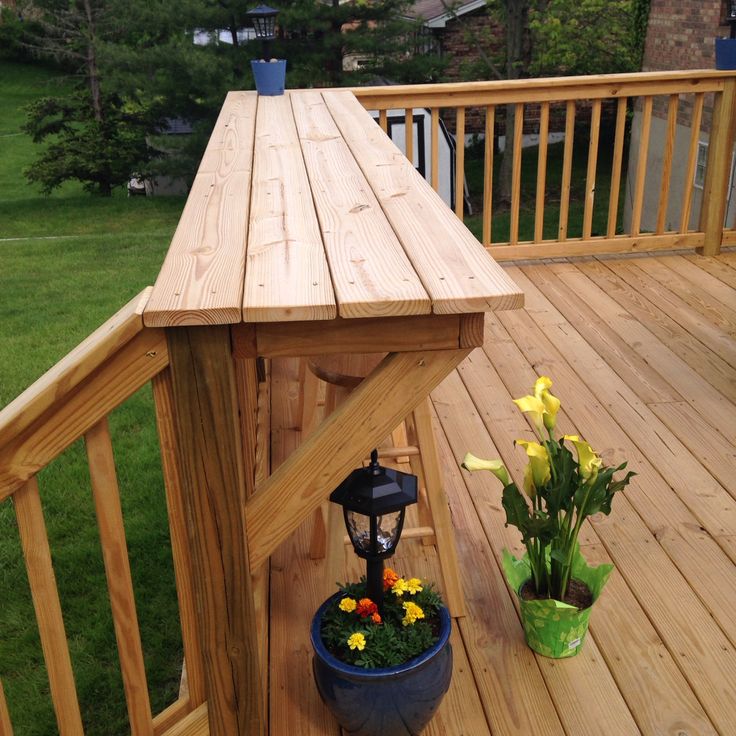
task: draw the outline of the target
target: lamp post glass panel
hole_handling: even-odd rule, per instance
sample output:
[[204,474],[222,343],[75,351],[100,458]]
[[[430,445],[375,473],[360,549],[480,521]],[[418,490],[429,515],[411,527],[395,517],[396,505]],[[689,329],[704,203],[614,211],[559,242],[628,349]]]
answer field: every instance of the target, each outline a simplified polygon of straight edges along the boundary
[[279,12],[277,9],[264,5],[260,5],[245,14],[252,20],[255,33],[257,39],[261,40],[263,49],[263,59],[269,62],[271,42],[275,39],[275,26],[276,18]]
[[368,596],[380,609],[383,601],[383,580],[384,560],[393,555],[400,538],[407,506],[417,502],[417,478],[413,475],[382,467],[378,462],[377,450],[372,450],[370,466],[353,471],[330,496],[331,501],[342,506],[349,538],[357,555],[366,560],[366,583]]

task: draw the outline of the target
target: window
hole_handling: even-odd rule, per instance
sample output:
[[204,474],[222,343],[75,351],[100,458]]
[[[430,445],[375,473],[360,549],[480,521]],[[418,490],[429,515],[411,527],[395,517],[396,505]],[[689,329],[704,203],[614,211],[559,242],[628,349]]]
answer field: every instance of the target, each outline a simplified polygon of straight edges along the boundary
[[694,177],[694,186],[698,188],[702,189],[704,185],[706,165],[707,161],[708,143],[700,141],[698,144],[697,158]]

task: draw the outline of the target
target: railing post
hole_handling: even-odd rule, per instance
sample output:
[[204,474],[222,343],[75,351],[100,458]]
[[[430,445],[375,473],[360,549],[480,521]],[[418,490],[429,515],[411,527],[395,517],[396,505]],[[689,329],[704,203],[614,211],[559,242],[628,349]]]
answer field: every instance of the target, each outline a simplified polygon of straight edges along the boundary
[[210,736],[262,736],[265,732],[254,599],[249,564],[244,512],[246,496],[244,469],[237,401],[237,387],[231,351],[230,331],[227,326],[167,328],[180,454],[182,494],[187,518],[192,556],[193,583],[203,658]]
[[725,80],[724,90],[720,95],[716,95],[713,112],[703,193],[703,199],[700,218],[700,229],[704,231],[704,245],[699,251],[704,255],[718,255],[721,247],[732,160],[736,119],[735,111],[736,97],[736,78],[730,77]]

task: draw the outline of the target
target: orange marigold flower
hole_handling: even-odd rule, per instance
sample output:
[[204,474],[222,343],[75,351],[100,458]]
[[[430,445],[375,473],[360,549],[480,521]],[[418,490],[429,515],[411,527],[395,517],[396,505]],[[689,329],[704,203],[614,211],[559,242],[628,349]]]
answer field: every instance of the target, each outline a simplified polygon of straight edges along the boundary
[[372,614],[371,619],[374,624],[380,624],[382,623],[382,619],[379,613],[378,614],[377,612]]
[[363,618],[366,618],[371,616],[378,611],[377,606],[370,598],[364,598],[360,599],[356,608],[356,613]]
[[383,578],[383,584],[384,590],[387,590],[393,587],[393,586],[399,578],[398,574],[391,568],[386,567],[384,571]]

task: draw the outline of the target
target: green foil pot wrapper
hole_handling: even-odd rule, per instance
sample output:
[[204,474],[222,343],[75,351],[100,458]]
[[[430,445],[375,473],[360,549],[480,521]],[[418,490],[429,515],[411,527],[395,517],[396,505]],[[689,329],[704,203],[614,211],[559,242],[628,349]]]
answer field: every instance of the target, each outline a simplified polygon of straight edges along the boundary
[[[558,659],[574,656],[582,648],[588,628],[588,624],[592,607],[582,610],[553,599],[525,600],[519,595],[522,587],[531,577],[531,569],[527,553],[520,560],[504,549],[502,565],[509,584],[519,597],[522,623],[527,644],[534,651],[544,656]],[[577,547],[573,559],[571,576],[587,584],[592,594],[594,604],[598,598],[613,569],[613,564],[603,564],[596,567],[589,566]]]

